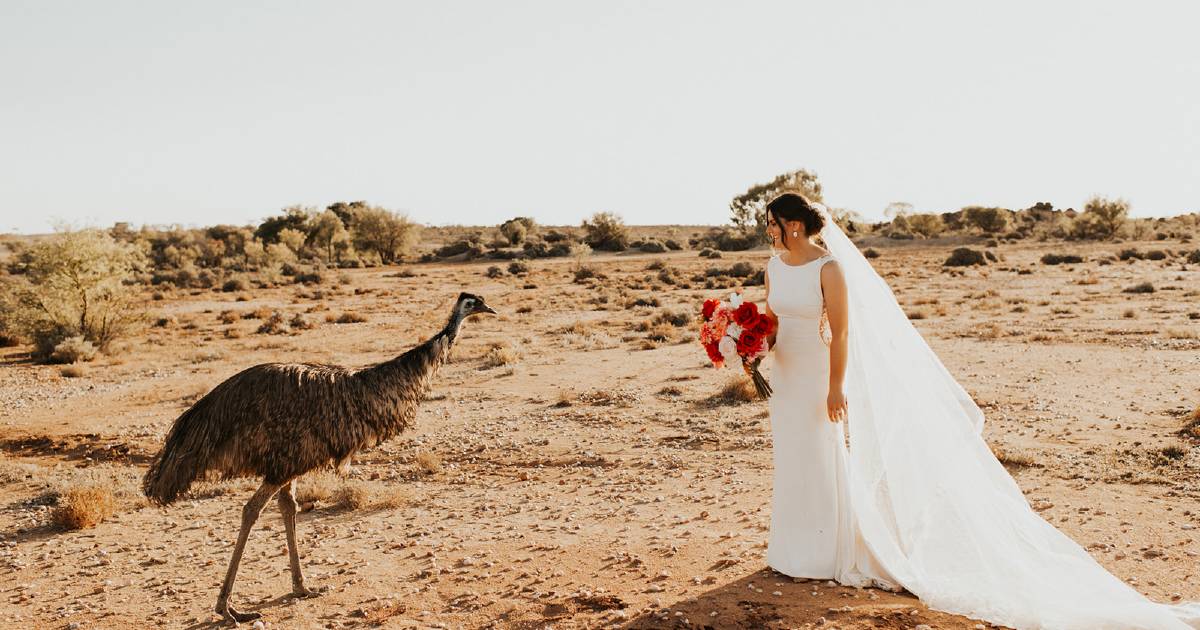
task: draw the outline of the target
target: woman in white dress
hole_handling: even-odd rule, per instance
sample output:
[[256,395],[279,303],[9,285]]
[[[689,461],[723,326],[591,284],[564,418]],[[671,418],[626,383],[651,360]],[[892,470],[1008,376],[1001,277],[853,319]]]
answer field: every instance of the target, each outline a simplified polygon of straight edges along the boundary
[[[908,321],[889,288],[823,207],[789,192],[768,203],[768,231],[779,254],[767,261],[767,313],[777,320],[771,381],[774,392],[769,403],[775,468],[767,564],[788,576],[836,580],[842,584],[908,590],[933,608],[1022,629],[1200,629],[1200,605],[1171,605],[1152,602],[1101,567],[1084,549],[1039,516],[981,438],[983,414]],[[812,242],[819,234],[828,250]]]

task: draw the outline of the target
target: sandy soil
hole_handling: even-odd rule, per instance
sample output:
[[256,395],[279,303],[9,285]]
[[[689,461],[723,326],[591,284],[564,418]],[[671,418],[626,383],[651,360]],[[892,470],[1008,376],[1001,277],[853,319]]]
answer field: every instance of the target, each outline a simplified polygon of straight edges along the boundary
[[[139,503],[136,484],[172,419],[208,389],[244,367],[264,361],[323,361],[357,366],[387,359],[439,329],[458,290],[479,292],[503,314],[472,321],[420,412],[418,429],[357,457],[348,481],[319,475],[300,484],[317,505],[300,516],[300,543],[310,583],[332,587],[320,599],[291,600],[283,526],[272,503],[250,538],[233,602],[262,613],[266,628],[580,627],[977,628],[987,624],[927,610],[912,596],[793,580],[765,569],[764,554],[769,513],[771,445],[766,405],[718,395],[740,372],[710,368],[689,327],[643,324],[660,313],[690,311],[719,290],[705,287],[704,270],[744,260],[762,266],[768,254],[759,250],[707,261],[693,252],[597,257],[587,263],[604,277],[574,282],[574,260],[533,261],[527,274],[488,278],[489,263],[411,266],[405,278],[395,268],[351,271],[326,286],[279,288],[248,293],[178,292],[147,303],[161,319],[116,356],[88,364],[82,377],[64,378],[58,367],[30,364],[21,348],[4,349],[0,380],[0,625],[16,628],[201,628],[216,625],[212,607],[253,481],[206,484],[169,509]],[[1172,248],[1173,243],[999,245],[997,264],[951,272],[940,266],[950,247],[917,243],[880,248],[876,263],[925,337],[988,414],[986,436],[1040,513],[1090,550],[1100,563],[1157,601],[1200,599],[1195,526],[1200,525],[1200,450],[1177,433],[1200,399],[1200,308],[1200,270],[1177,259],[1098,262],[1123,247]],[[116,514],[94,528],[64,532],[47,524],[57,490],[90,480],[112,485],[120,504]],[[313,328],[259,335],[262,309],[304,314]],[[355,509],[335,504],[340,484],[351,484],[373,498]],[[1089,262],[1051,267],[1037,262],[1045,251],[1082,253]],[[364,315],[365,323],[327,323],[345,311]],[[1123,288],[1152,281],[1153,293],[1124,293]],[[762,287],[750,287],[747,295],[761,302]],[[646,269],[659,260],[669,271]]]

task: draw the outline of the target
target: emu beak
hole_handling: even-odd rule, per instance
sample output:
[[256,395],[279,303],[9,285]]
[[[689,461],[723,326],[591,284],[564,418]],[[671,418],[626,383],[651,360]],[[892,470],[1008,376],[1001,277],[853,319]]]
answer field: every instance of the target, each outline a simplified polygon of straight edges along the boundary
[[489,306],[485,304],[478,306],[474,313],[487,313],[495,315],[497,312]]

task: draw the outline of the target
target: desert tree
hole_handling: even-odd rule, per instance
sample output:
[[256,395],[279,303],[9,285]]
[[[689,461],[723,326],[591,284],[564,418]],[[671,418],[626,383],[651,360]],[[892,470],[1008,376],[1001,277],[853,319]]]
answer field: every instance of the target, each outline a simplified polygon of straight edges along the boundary
[[420,226],[409,219],[406,215],[375,206],[362,205],[355,208],[351,220],[353,245],[360,251],[378,253],[381,262],[390,264],[411,251],[419,238]]
[[963,220],[968,225],[974,227],[987,234],[992,234],[1000,232],[1006,229],[1009,223],[1009,211],[1003,208],[978,206],[970,206],[963,209]]
[[297,205],[293,205],[283,209],[282,214],[266,218],[255,230],[254,236],[265,242],[278,242],[280,233],[283,229],[292,229],[306,233],[310,231],[310,221],[318,214],[315,209]]
[[810,201],[823,203],[822,187],[816,174],[803,168],[781,174],[764,184],[755,184],[741,194],[733,198],[730,203],[731,221],[737,228],[745,232],[754,232],[763,243],[767,238],[766,232],[767,222],[765,206],[770,200],[782,193],[793,192],[801,194]]
[[105,231],[97,229],[73,229],[59,226],[56,234],[23,252],[17,266],[20,275],[11,291],[10,327],[35,343],[35,351],[42,358],[50,356],[57,345],[68,338],[80,337],[101,349],[107,349],[111,343],[144,318],[140,300],[131,284],[136,274],[145,264],[144,253],[133,244],[118,241]]
[[326,210],[312,220],[308,234],[308,242],[324,254],[325,259],[332,262],[339,260],[351,241],[349,232],[338,215],[331,210]]
[[893,219],[898,216],[905,216],[913,213],[913,206],[911,203],[900,201],[893,201],[886,206],[883,213],[886,218]]
[[1110,199],[1100,196],[1094,196],[1085,203],[1083,214],[1076,217],[1073,233],[1076,237],[1085,238],[1108,239],[1114,238],[1127,223],[1130,206],[1129,202],[1124,199]]
[[914,214],[907,216],[908,229],[912,232],[920,235],[925,238],[932,238],[941,234],[945,228],[941,215],[926,213]]

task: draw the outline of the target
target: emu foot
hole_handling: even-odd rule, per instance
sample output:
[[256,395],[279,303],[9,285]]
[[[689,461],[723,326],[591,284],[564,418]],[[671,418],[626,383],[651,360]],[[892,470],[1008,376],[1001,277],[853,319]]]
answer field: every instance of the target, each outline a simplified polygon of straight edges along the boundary
[[304,585],[293,586],[292,598],[303,599],[317,597],[330,591],[328,584],[316,587],[308,587]]
[[241,613],[232,607],[225,604],[224,606],[218,605],[215,611],[226,620],[235,625],[244,622],[249,622],[261,618],[261,614],[256,612],[246,613]]

